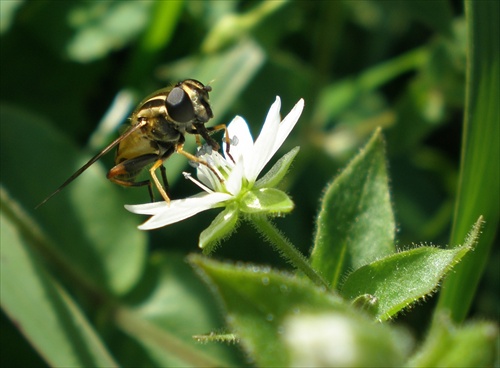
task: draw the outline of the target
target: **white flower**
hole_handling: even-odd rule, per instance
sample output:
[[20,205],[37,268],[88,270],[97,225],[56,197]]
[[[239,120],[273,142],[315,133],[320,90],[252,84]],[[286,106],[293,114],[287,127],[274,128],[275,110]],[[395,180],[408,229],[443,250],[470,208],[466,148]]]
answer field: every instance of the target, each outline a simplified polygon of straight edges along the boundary
[[[259,175],[263,169],[283,143],[297,122],[303,110],[304,102],[301,98],[289,114],[281,121],[280,115],[281,100],[278,96],[269,111],[259,137],[254,142],[250,133],[247,123],[239,116],[235,117],[228,127],[228,134],[231,139],[230,154],[232,158],[223,156],[203,146],[198,154],[210,165],[211,169],[204,165],[198,165],[197,175],[201,183],[185,174],[189,179],[197,183],[205,191],[197,195],[184,199],[172,200],[169,205],[165,202],[159,202],[137,205],[125,205],[127,210],[138,214],[153,215],[150,219],[138,227],[146,231],[168,225],[185,219],[205,210],[218,207],[226,207],[225,211],[219,215],[211,226],[225,227],[225,233],[231,232],[227,224],[235,225],[240,211],[244,213],[277,213],[288,212],[293,208],[293,204],[286,194],[273,188],[282,179],[293,159],[298,152],[298,147],[294,149],[277,162],[265,176],[258,180]],[[224,143],[224,155],[226,156]]]

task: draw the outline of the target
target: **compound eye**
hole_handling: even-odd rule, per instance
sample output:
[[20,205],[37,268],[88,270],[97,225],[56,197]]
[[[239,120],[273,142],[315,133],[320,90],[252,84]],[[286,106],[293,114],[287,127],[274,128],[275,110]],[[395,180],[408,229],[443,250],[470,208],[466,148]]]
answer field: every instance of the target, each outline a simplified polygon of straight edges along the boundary
[[168,114],[174,121],[182,123],[186,123],[195,119],[195,114],[193,106],[188,94],[180,87],[174,87],[170,92],[165,102]]

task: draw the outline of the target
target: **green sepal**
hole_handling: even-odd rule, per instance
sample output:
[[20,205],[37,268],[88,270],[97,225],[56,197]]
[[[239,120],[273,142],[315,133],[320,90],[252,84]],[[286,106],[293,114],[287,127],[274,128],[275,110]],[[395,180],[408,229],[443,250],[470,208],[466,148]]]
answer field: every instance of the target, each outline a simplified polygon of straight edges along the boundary
[[229,236],[237,227],[238,218],[239,212],[237,207],[233,205],[229,205],[220,213],[218,215],[206,229],[201,232],[199,239],[199,246],[203,251],[204,254],[210,254],[215,248],[221,240]]
[[301,148],[297,146],[290,151],[277,161],[267,173],[260,179],[255,183],[255,188],[263,188],[267,187],[270,188],[275,187],[279,184],[286,174],[291,164]]
[[252,214],[253,213],[258,213],[281,214],[290,212],[294,207],[294,203],[286,193],[280,190],[272,188],[264,188],[247,192],[242,198],[240,202],[240,208],[243,212]]

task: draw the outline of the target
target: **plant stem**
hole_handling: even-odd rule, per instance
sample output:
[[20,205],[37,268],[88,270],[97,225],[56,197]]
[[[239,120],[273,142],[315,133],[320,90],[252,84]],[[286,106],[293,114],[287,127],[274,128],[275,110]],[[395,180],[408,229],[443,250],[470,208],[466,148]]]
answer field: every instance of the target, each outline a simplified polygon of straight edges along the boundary
[[248,217],[248,219],[259,233],[263,235],[268,242],[286,259],[296,268],[303,272],[305,275],[317,285],[329,289],[329,285],[327,283],[311,266],[305,257],[296,248],[289,240],[285,238],[281,232],[273,225],[265,215],[253,215]]
[[126,332],[129,336],[133,336],[144,343],[153,346],[182,361],[187,365],[201,367],[219,367],[224,365],[221,362],[189,343],[181,339],[173,334],[149,321],[128,308],[123,306],[118,306],[114,313],[116,323],[122,331]]

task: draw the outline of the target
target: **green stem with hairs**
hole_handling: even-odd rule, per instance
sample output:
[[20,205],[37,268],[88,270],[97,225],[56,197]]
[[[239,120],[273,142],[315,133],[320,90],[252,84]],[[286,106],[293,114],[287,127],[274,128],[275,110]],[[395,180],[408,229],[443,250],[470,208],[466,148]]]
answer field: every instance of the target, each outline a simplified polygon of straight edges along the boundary
[[329,286],[327,283],[311,266],[303,254],[299,252],[296,248],[271,222],[265,215],[252,215],[247,218],[248,220],[255,228],[276,250],[296,268],[301,271],[318,286],[322,286],[329,290]]

